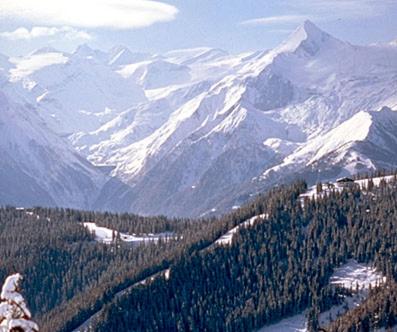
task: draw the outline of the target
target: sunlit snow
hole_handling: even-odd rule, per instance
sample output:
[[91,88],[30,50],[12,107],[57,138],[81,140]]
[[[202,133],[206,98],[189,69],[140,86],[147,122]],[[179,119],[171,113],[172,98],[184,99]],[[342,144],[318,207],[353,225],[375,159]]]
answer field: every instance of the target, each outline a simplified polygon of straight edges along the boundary
[[49,53],[44,53],[34,54],[27,57],[19,58],[11,58],[10,62],[16,65],[16,68],[10,69],[11,81],[15,81],[22,78],[26,77],[30,75],[36,71],[48,66],[56,64],[63,64],[67,62],[68,58],[62,53],[54,52]]
[[97,241],[102,243],[109,244],[113,243],[116,239],[119,236],[122,241],[128,243],[136,244],[143,243],[148,243],[152,242],[155,243],[162,239],[168,239],[174,236],[170,233],[150,234],[141,235],[143,236],[125,234],[127,233],[120,233],[112,229],[104,227],[97,226],[95,223],[91,222],[82,223],[89,231],[95,235]]
[[[369,286],[376,286],[384,282],[385,282],[385,277],[374,268],[358,262],[352,259],[335,270],[330,280],[331,284],[340,286],[349,289],[355,290],[358,284],[359,292],[350,297],[345,298],[343,304],[336,306],[334,306],[329,310],[320,314],[319,321],[322,327],[330,322],[330,319],[334,320],[345,311],[346,306],[350,309],[360,305],[364,301],[368,294],[368,290]],[[286,318],[277,323],[263,327],[257,332],[307,332],[307,320],[304,313]]]
[[215,244],[220,245],[231,245],[233,237],[241,228],[253,226],[258,219],[265,219],[267,216],[267,214],[262,214],[258,216],[255,216],[233,228],[223,235],[218,239],[215,242]]

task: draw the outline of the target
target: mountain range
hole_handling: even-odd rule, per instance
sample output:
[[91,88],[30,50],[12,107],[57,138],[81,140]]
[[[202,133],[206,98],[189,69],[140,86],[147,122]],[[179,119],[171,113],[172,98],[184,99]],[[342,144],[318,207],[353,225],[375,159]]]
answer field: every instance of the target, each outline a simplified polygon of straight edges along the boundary
[[397,111],[397,60],[397,47],[395,43],[358,46],[338,39],[323,31],[310,21],[306,21],[275,49],[232,55],[220,49],[202,48],[172,51],[162,54],[135,53],[122,46],[115,47],[108,52],[92,49],[85,44],[71,54],[48,48],[38,50],[26,56],[10,58],[0,55],[0,148],[2,153],[0,175],[0,204],[62,206],[103,210],[128,211],[143,214],[163,214],[171,216],[203,216],[220,213],[235,208],[263,189],[303,176],[313,182],[330,180],[355,173],[383,168],[395,168],[397,164]]

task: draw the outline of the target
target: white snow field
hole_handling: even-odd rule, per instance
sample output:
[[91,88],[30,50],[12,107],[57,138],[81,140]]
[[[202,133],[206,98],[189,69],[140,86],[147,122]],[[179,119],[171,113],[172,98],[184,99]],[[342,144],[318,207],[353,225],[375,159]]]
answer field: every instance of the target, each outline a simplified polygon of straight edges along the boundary
[[[320,314],[319,320],[321,325],[323,326],[332,321],[345,312],[346,306],[350,309],[360,305],[364,301],[367,296],[370,285],[374,287],[383,283],[386,281],[385,277],[374,268],[363,264],[361,264],[354,260],[349,260],[348,262],[335,270],[331,278],[330,283],[336,285],[349,289],[355,290],[358,284],[359,292],[350,297],[346,297],[341,305],[335,306],[329,310]],[[277,323],[263,327],[258,332],[307,332],[307,320],[304,313],[293,316],[286,318]]]
[[363,264],[358,263],[354,260],[349,260],[346,264],[338,268],[333,274],[331,278],[330,283],[336,285],[349,289],[354,289],[357,287],[361,290],[367,290],[370,286],[373,287],[377,286],[385,282],[386,278],[374,268]]
[[265,219],[267,218],[267,214],[262,214],[258,216],[255,216],[231,229],[214,242],[215,245],[220,245],[227,246],[232,244],[232,240],[234,235],[242,228],[244,228],[252,226],[260,219]]
[[149,234],[138,236],[140,235],[132,235],[124,233],[120,233],[115,230],[109,228],[97,226],[95,223],[90,222],[82,223],[89,231],[95,235],[97,241],[105,244],[109,244],[114,243],[118,235],[122,241],[128,243],[132,244],[149,243],[157,243],[161,239],[168,240],[175,237],[170,233]]

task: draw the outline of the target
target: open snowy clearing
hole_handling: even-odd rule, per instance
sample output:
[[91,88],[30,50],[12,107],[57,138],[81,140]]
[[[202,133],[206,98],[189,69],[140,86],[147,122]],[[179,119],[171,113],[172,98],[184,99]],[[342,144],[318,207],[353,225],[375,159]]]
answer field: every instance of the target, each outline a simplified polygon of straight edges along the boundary
[[[359,287],[360,291],[351,297],[346,297],[342,305],[334,306],[329,310],[321,313],[319,319],[320,325],[325,325],[334,320],[340,315],[344,313],[347,306],[350,310],[351,309],[360,305],[365,299],[368,293],[368,289],[370,285],[373,287],[386,281],[385,277],[375,269],[367,265],[361,264],[354,260],[349,260],[348,262],[335,270],[330,280],[331,284],[354,290],[357,284]],[[306,312],[284,319],[277,323],[263,327],[258,332],[307,332],[307,327]]]
[[152,242],[157,243],[161,239],[166,239],[173,238],[173,235],[170,233],[148,234],[139,236],[134,234],[132,235],[124,233],[117,234],[119,233],[112,229],[104,227],[97,226],[96,224],[91,222],[83,223],[83,224],[89,231],[95,235],[97,241],[102,243],[109,244],[113,243],[119,234],[121,240],[124,242],[135,244]]
[[348,289],[352,288],[355,289],[357,285],[361,289],[367,289],[371,286],[372,288],[386,281],[386,279],[381,273],[377,272],[375,268],[362,264],[358,263],[354,260],[349,260],[347,263],[336,270],[330,280],[331,284],[338,285]]

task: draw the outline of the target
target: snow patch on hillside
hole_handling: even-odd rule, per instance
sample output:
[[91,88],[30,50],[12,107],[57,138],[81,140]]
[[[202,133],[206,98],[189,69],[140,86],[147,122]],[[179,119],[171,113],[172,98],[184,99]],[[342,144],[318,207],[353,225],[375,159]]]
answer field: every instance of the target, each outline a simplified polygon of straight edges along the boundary
[[[341,192],[344,188],[343,186],[338,186],[337,182],[326,182],[322,184],[322,190],[319,194],[317,191],[317,185],[310,186],[305,193],[303,193],[299,196],[303,204],[305,197],[310,199],[314,198],[315,199],[333,191],[337,191]],[[379,187],[382,180],[388,183],[392,181],[396,178],[393,174],[389,176],[383,176],[371,178],[375,187]],[[371,179],[367,178],[366,179],[354,180],[354,184],[358,185],[362,189],[367,188],[368,184]]]
[[259,332],[305,332],[307,331],[306,326],[306,318],[304,314],[299,314],[282,320],[279,322],[275,324],[264,327],[257,331]]
[[[382,180],[383,180],[387,183],[391,182],[392,181],[396,178],[394,175],[392,175],[388,176],[376,177],[372,179],[374,186],[379,186]],[[364,188],[368,186],[369,179],[360,179],[362,180],[357,180],[354,182],[358,184],[363,188]]]
[[347,263],[335,270],[331,278],[330,283],[336,285],[349,289],[355,289],[357,285],[361,289],[369,289],[370,287],[374,287],[386,281],[385,277],[373,267],[358,263],[358,262],[352,259],[347,262]]
[[[345,312],[345,308],[347,307],[351,309],[360,305],[365,300],[368,295],[369,286],[374,287],[386,281],[386,278],[379,272],[375,268],[359,263],[355,260],[351,259],[345,264],[336,269],[331,277],[330,282],[333,285],[337,285],[349,289],[355,290],[357,284],[359,288],[359,292],[354,294],[352,297],[346,297],[344,301],[341,305],[335,306],[328,310],[320,314],[319,321],[321,326],[327,325],[332,321]],[[307,325],[306,312],[284,319],[277,323],[263,327],[257,332],[307,332]]]
[[109,228],[97,226],[95,223],[91,222],[82,223],[89,231],[95,235],[97,241],[106,244],[112,244],[119,235],[121,240],[124,242],[132,244],[149,243],[157,243],[161,239],[168,239],[174,236],[170,233],[148,234],[140,236],[134,234],[132,235],[125,233],[120,233],[115,230]]
[[233,228],[223,235],[218,239],[215,242],[216,245],[221,245],[225,246],[233,244],[232,243],[233,236],[242,228],[250,227],[254,225],[257,220],[266,218],[269,216],[266,214],[261,214],[261,215],[253,217]]

